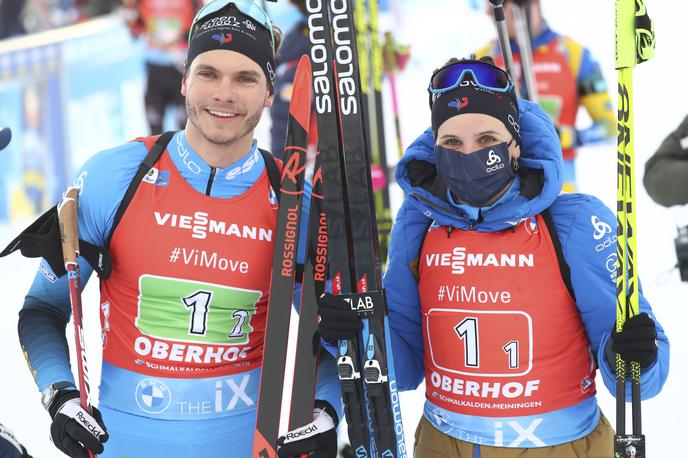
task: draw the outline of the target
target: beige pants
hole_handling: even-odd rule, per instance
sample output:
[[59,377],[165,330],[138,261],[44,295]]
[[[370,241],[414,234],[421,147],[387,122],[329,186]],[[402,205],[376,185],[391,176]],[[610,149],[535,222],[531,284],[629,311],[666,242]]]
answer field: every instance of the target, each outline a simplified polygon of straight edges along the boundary
[[481,458],[611,458],[613,454],[613,443],[614,431],[607,419],[602,414],[598,426],[587,436],[574,441],[555,446],[536,448],[513,448],[481,446],[479,455],[474,455],[474,445],[454,438],[438,430],[423,416],[415,432],[414,458],[473,458],[477,456]]

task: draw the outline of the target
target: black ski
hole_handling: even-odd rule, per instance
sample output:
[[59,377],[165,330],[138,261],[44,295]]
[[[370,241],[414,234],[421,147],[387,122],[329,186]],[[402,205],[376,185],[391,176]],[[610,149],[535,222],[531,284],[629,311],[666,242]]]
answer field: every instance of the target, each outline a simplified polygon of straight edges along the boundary
[[[349,261],[347,230],[347,214],[342,196],[344,196],[343,167],[340,162],[341,148],[341,141],[337,108],[337,94],[334,75],[331,31],[329,16],[323,0],[307,2],[309,31],[311,46],[310,52],[314,67],[313,78],[318,123],[318,149],[325,192],[323,207],[326,218],[328,245],[328,258],[329,276],[332,280],[332,289],[335,294],[351,291],[352,277]],[[364,408],[365,402],[361,377],[360,349],[357,339],[343,342],[347,354],[339,357],[337,368],[342,388],[344,411],[348,424],[349,441],[360,457],[371,457],[370,440]],[[326,198],[333,195],[337,198]]]
[[381,270],[370,166],[362,109],[356,41],[350,0],[334,0],[325,6],[322,0],[308,2],[312,60],[315,64],[314,77],[324,188],[324,206],[327,219],[330,271],[334,292],[344,294],[351,307],[361,314],[365,330],[359,338],[339,343],[338,371],[342,388],[351,444],[358,457],[406,457],[406,452],[393,364],[389,344],[385,297],[381,287]]
[[270,287],[270,295],[267,313],[263,356],[252,457],[257,458],[276,458],[276,443],[278,438],[289,329],[294,284],[297,279],[297,269],[296,258],[305,179],[308,141],[311,114],[312,90],[311,67],[308,57],[303,56],[299,62],[294,82],[288,125],[284,164],[281,177],[281,194],[275,236],[275,250]]

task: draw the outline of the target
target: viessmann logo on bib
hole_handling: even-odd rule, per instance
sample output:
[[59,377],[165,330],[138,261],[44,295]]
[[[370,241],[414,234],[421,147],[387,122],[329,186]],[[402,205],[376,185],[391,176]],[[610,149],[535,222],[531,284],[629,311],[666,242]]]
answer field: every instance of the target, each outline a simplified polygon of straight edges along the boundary
[[451,274],[458,275],[465,273],[466,269],[470,267],[509,267],[530,268],[534,267],[534,258],[532,254],[494,253],[468,253],[465,247],[455,247],[451,252],[426,254],[425,259],[426,266],[431,267],[451,267]]
[[186,230],[191,230],[193,238],[201,239],[205,239],[209,233],[221,234],[239,238],[271,242],[273,233],[271,229],[236,224],[212,219],[207,212],[194,212],[193,215],[183,215],[167,213],[163,213],[155,211],[154,214],[156,223],[160,226],[166,226]]

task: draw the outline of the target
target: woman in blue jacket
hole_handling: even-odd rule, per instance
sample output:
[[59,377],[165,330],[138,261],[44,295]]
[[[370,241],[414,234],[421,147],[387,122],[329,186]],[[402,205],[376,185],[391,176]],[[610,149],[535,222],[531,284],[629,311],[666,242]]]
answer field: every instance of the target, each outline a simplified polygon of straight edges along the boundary
[[[433,126],[410,146],[397,168],[397,181],[407,194],[393,227],[389,262],[384,281],[387,297],[397,382],[401,390],[414,390],[425,380],[427,402],[416,435],[414,457],[611,457],[614,431],[600,411],[595,396],[595,373],[598,368],[609,391],[615,393],[614,352],[642,365],[642,398],[658,394],[668,375],[669,342],[640,290],[640,314],[628,320],[621,333],[614,333],[617,266],[615,216],[597,198],[582,194],[559,194],[562,183],[562,151],[555,129],[546,114],[535,104],[516,98],[508,75],[488,60],[454,60],[433,73],[429,90]],[[341,338],[346,332],[339,313],[337,323],[327,320],[327,309],[344,306],[334,295],[321,300],[321,333],[325,339]],[[350,330],[358,328],[352,313]]]

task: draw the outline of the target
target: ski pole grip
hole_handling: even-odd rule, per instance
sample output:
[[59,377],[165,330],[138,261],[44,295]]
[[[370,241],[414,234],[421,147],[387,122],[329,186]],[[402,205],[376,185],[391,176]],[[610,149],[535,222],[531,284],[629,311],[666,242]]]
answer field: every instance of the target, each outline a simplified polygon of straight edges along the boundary
[[491,5],[492,4],[495,17],[495,20],[500,21],[504,21],[505,19],[504,11],[503,6],[503,0],[490,0]]
[[70,187],[65,193],[63,199],[58,206],[58,215],[61,243],[63,254],[63,258],[65,265],[76,263],[79,252],[78,225],[77,220],[77,209],[78,189],[74,187]]

